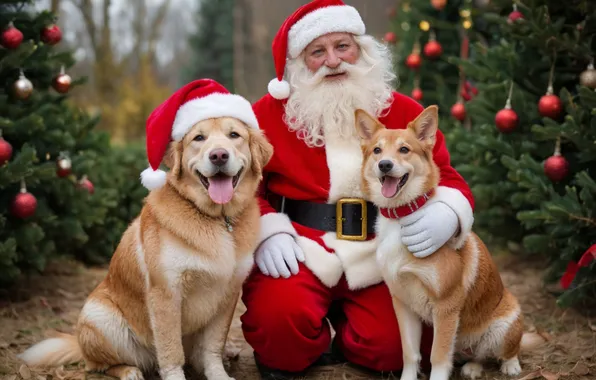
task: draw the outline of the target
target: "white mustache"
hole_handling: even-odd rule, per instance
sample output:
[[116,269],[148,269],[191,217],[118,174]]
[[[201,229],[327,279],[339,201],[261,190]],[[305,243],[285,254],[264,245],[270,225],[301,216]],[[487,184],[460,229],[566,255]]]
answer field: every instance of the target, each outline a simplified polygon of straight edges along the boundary
[[342,74],[346,73],[350,75],[361,76],[365,76],[371,71],[372,71],[375,65],[371,65],[367,67],[364,67],[352,64],[342,61],[338,67],[334,68],[330,68],[324,65],[310,78],[303,83],[310,86],[316,85],[323,81],[326,76],[331,75]]

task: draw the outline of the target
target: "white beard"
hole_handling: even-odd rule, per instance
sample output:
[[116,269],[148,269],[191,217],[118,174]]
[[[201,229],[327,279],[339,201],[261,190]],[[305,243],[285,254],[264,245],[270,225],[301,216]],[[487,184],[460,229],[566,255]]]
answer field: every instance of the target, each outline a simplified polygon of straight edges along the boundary
[[[345,138],[356,136],[354,113],[356,109],[362,109],[377,117],[382,116],[382,112],[388,108],[392,101],[392,83],[395,78],[392,68],[392,63],[389,50],[369,36],[354,37],[360,47],[360,58],[354,65],[342,62],[340,66],[333,70],[323,66],[314,74],[305,65],[303,57],[288,61],[286,68],[292,92],[285,106],[285,121],[291,131],[295,131],[300,139],[304,140],[307,145],[320,147],[325,145],[325,136],[333,135]],[[325,80],[325,75],[346,72],[348,77],[338,80]]]

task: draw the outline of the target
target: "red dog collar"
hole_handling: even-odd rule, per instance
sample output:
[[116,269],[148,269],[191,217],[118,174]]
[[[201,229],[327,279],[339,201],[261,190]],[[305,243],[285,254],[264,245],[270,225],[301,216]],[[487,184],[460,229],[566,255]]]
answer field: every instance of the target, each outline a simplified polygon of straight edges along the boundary
[[413,213],[423,206],[431,198],[434,193],[434,188],[428,192],[417,198],[413,201],[405,205],[400,206],[395,208],[380,208],[380,213],[385,217],[391,219],[397,219],[402,218]]

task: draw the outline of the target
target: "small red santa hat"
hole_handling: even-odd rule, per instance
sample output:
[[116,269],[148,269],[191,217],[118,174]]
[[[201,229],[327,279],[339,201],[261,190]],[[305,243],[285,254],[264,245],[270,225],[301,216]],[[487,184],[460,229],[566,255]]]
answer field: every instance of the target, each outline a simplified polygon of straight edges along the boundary
[[152,112],[146,121],[146,147],[150,167],[141,172],[141,183],[150,190],[156,189],[166,184],[166,173],[158,169],[170,141],[180,141],[195,124],[206,119],[221,117],[231,117],[236,118],[253,128],[259,129],[258,121],[249,101],[238,95],[229,93],[225,87],[212,79],[200,79],[189,83],[179,89]]
[[302,6],[286,19],[273,40],[272,47],[276,76],[268,85],[268,91],[271,96],[280,100],[288,98],[290,94],[290,84],[283,79],[287,57],[293,59],[298,57],[305,47],[318,37],[333,32],[346,32],[362,36],[365,32],[365,25],[358,11],[354,7],[346,5],[342,0],[314,0]]

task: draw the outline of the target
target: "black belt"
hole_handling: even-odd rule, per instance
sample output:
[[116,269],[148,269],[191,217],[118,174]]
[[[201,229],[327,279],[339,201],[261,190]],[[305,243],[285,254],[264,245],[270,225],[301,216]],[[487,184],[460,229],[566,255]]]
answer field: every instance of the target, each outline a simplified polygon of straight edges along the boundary
[[374,233],[374,228],[378,211],[377,207],[371,203],[362,199],[354,198],[345,198],[341,199],[335,204],[316,203],[307,201],[295,200],[280,196],[269,192],[267,199],[277,211],[285,213],[294,222],[307,227],[323,231],[335,232],[338,238],[344,240],[366,240],[369,234]]

